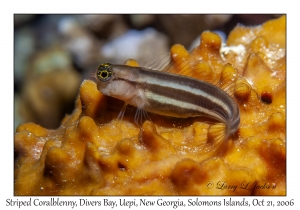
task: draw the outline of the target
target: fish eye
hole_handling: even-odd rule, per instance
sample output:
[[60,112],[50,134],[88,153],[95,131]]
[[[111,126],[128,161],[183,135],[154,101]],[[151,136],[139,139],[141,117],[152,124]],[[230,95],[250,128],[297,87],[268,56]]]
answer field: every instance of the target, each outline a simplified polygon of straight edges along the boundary
[[100,81],[105,82],[111,79],[112,75],[112,71],[111,64],[107,63],[103,63],[105,64],[101,64],[98,68],[97,73],[97,77]]

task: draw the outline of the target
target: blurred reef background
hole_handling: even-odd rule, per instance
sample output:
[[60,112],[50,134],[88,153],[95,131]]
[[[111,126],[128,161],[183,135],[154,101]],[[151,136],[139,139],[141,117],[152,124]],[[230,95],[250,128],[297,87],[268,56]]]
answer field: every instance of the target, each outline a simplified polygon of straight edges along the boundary
[[96,15],[92,14],[87,15],[35,14],[14,14],[14,123],[15,129],[20,123],[33,122],[49,129],[56,129],[65,115],[72,112],[80,84],[85,79],[90,79],[100,63],[106,62],[122,64],[130,58],[136,59],[140,65],[144,65],[151,61],[159,54],[167,53],[173,44],[182,44],[185,48],[190,50],[199,43],[201,33],[206,30],[210,30],[219,34],[225,43],[228,33],[238,24],[249,26],[260,24],[280,16],[271,14],[244,15],[231,15],[227,14],[217,15],[181,15],[127,14]]

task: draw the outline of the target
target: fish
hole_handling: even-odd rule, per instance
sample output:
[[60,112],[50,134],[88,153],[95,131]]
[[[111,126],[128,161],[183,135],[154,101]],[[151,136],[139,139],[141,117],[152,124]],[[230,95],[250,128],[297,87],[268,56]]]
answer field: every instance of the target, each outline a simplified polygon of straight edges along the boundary
[[129,104],[138,108],[134,119],[137,124],[141,117],[145,115],[144,111],[164,116],[179,118],[185,118],[205,116],[219,122],[210,128],[212,135],[219,143],[233,135],[238,130],[240,122],[240,114],[238,105],[230,95],[222,89],[211,83],[190,77],[176,74],[165,71],[160,71],[136,66],[118,65],[107,63],[99,64],[96,74],[97,82],[97,89],[105,95],[124,101],[124,105],[118,117],[123,116],[127,105]]

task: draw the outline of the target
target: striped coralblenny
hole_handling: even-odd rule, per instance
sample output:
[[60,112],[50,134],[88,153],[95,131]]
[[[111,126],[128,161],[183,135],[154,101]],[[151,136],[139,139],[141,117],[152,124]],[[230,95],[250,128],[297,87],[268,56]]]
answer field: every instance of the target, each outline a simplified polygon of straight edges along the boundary
[[161,115],[182,118],[201,116],[206,116],[216,120],[225,125],[223,127],[222,139],[226,139],[236,132],[239,126],[240,120],[239,108],[235,102],[226,92],[214,85],[207,82],[188,77],[170,73],[163,71],[158,71],[140,67],[134,67],[123,65],[116,65],[105,63],[99,66],[96,74],[98,79],[97,84],[97,88],[105,95],[113,97],[125,101],[125,107],[128,103],[138,108],[138,110],[142,110]]

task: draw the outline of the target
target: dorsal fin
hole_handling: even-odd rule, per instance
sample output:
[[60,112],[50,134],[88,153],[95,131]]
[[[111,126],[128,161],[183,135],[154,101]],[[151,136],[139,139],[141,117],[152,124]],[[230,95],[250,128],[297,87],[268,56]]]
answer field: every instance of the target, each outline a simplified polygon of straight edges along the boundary
[[157,55],[152,61],[151,61],[147,63],[144,67],[145,68],[155,70],[161,71],[165,69],[169,64],[171,60],[170,58],[170,54],[164,53]]
[[226,63],[221,72],[220,79],[218,83],[218,86],[229,95],[233,98],[234,96],[234,92],[235,84],[238,78],[238,73],[237,69],[235,69],[232,65],[228,63],[227,65]]

